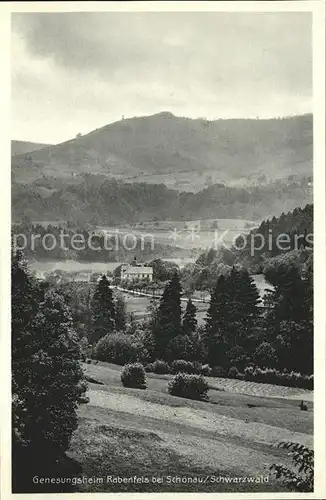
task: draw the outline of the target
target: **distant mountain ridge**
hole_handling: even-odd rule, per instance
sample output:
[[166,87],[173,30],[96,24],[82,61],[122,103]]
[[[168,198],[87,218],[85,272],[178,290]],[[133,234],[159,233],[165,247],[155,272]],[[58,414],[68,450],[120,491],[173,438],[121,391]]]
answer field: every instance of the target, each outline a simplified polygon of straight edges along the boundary
[[11,142],[11,152],[12,156],[22,155],[51,146],[50,144],[38,143],[31,142],[27,141],[13,140]]
[[12,159],[12,168],[17,182],[29,182],[45,175],[68,179],[81,173],[96,173],[125,180],[158,184],[163,183],[170,187],[190,191],[197,191],[210,184],[221,182],[226,183],[248,182],[259,177],[270,179],[282,178],[292,175],[312,175],[313,137],[313,122],[311,114],[279,119],[223,119],[212,121],[177,117],[167,111],[150,116],[125,119],[102,127],[87,134],[51,147],[47,146],[34,151],[32,155],[27,154],[15,155]]

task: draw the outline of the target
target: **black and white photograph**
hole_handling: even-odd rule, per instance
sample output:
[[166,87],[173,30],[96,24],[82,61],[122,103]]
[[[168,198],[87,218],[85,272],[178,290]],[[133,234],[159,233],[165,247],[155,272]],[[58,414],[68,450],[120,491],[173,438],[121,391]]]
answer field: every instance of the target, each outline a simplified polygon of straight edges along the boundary
[[[316,476],[316,406],[322,411],[323,392],[313,362],[326,354],[316,348],[314,330],[323,343],[325,324],[313,324],[317,308],[325,308],[322,288],[316,303],[316,273],[323,273],[324,265],[317,266],[314,244],[317,224],[314,192],[322,187],[317,173],[316,138],[314,83],[314,22],[317,12],[290,1],[287,9],[243,7],[237,2],[212,2],[200,11],[200,2],[174,10],[172,2],[161,2],[162,9],[136,2],[122,2],[122,8],[97,10],[75,10],[70,3],[38,2],[33,10],[13,9],[10,19],[11,207],[11,326],[7,326],[11,344],[11,488],[13,494],[94,493],[223,493],[264,495],[311,494],[325,490],[324,478]],[[324,490],[315,488],[321,478]]]

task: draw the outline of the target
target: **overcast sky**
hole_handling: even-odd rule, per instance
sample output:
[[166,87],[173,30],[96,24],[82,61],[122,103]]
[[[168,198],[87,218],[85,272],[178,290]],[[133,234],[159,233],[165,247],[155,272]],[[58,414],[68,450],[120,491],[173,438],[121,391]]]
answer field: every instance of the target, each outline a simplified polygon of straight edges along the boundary
[[12,18],[12,139],[57,143],[73,137],[78,133],[85,133],[119,119],[168,111],[180,116],[213,118],[228,117],[267,117],[300,114],[312,111],[312,74],[311,15],[307,13],[158,13],[101,13],[14,14]]

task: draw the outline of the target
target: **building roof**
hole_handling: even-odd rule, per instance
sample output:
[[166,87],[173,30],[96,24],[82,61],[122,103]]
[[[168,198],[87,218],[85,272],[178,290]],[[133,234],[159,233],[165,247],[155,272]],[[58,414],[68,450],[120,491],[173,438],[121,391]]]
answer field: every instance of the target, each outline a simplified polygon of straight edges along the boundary
[[121,271],[122,273],[135,274],[153,274],[153,268],[148,266],[135,266],[129,265],[127,266],[122,266]]

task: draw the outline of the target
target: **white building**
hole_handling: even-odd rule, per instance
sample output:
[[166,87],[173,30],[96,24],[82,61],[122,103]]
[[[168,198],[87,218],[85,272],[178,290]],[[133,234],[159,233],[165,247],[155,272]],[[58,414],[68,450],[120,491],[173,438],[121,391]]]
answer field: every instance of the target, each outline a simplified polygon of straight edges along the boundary
[[120,270],[120,276],[121,280],[130,280],[130,281],[138,279],[146,279],[149,281],[153,281],[153,267],[147,266],[145,264],[135,263],[130,264],[122,264]]

